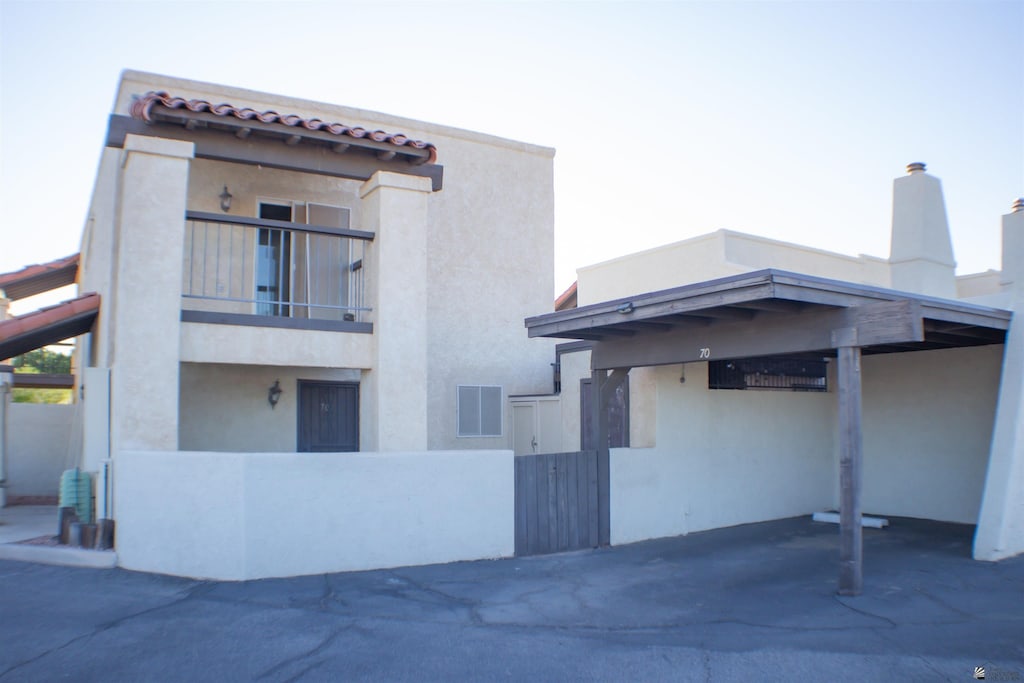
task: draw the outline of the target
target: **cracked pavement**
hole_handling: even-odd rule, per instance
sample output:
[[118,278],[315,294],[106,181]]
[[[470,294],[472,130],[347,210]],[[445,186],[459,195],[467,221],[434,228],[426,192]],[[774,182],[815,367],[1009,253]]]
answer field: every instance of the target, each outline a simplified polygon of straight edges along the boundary
[[625,546],[557,555],[233,583],[208,582],[114,570],[90,570],[0,561],[0,681],[82,681],[575,680],[770,681],[973,680],[974,666],[984,666],[1009,680],[1024,680],[1024,557],[991,564],[970,560],[971,527],[896,518],[887,530],[865,529],[865,594],[854,599],[835,595],[839,540],[836,527],[799,518],[762,523]]

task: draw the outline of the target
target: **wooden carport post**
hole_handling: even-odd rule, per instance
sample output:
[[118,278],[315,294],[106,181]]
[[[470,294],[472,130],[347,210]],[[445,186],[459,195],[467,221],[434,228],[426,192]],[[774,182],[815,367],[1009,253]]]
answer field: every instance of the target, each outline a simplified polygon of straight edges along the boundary
[[598,482],[599,526],[598,531],[599,545],[606,546],[610,544],[610,462],[608,408],[612,396],[628,375],[629,368],[618,368],[609,373],[604,370],[592,370],[591,397],[590,406],[593,443],[597,453],[598,469]]
[[840,449],[840,567],[838,589],[839,595],[854,596],[862,593],[862,521],[861,517],[862,445],[861,416],[861,349],[857,344],[857,328],[848,328],[834,332],[838,355],[839,445]]

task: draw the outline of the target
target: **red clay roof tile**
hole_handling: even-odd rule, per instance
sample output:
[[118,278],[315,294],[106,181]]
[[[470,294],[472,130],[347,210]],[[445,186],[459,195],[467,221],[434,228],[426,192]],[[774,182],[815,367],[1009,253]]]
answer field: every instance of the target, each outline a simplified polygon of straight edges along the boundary
[[101,296],[97,293],[88,293],[74,299],[0,322],[0,359],[12,357],[89,331],[100,308]]
[[17,271],[6,273],[0,273],[0,290],[4,290],[8,297],[15,300],[74,283],[76,279],[80,255],[76,253],[47,263],[30,265]]
[[277,123],[294,127],[298,126],[312,131],[323,131],[340,136],[346,136],[357,139],[368,138],[377,142],[384,142],[399,147],[409,147],[428,151],[430,156],[426,163],[435,163],[437,155],[436,147],[431,143],[411,139],[403,134],[392,134],[381,130],[371,131],[358,126],[350,127],[341,123],[329,123],[317,118],[304,118],[295,114],[283,115],[271,110],[263,112],[247,107],[238,108],[230,104],[224,103],[215,105],[206,100],[190,99],[172,96],[164,91],[152,91],[133,101],[130,111],[132,117],[152,123],[151,111],[157,104],[172,109],[184,109],[197,113],[207,112],[222,117],[232,117],[243,121],[254,120],[264,123]]
[[571,309],[577,307],[577,297],[578,281],[574,281],[564,292],[555,299],[554,306],[554,311],[559,311]]

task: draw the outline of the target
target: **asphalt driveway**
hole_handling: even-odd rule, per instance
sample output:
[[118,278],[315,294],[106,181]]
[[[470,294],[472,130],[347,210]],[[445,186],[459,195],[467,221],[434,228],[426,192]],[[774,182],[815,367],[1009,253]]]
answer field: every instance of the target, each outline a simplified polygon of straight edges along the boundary
[[838,534],[836,526],[796,518],[614,548],[551,556],[239,583],[204,582],[113,570],[77,569],[0,561],[0,681],[316,681],[359,680],[858,681],[971,681],[976,666],[986,667],[988,680],[1024,680],[1024,557],[993,564],[971,561],[969,527],[895,519],[887,530],[865,530],[865,592],[855,599],[835,596]]

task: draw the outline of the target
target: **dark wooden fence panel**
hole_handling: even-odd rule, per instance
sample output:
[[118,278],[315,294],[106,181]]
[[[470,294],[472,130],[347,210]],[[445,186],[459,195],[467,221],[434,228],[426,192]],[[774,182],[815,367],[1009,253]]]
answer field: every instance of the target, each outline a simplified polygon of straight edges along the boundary
[[598,546],[600,542],[599,532],[600,506],[608,502],[607,492],[602,496],[599,490],[598,454],[595,450],[569,453],[524,455],[515,457],[515,552],[517,556],[543,554]]

